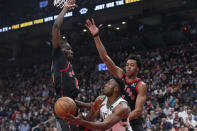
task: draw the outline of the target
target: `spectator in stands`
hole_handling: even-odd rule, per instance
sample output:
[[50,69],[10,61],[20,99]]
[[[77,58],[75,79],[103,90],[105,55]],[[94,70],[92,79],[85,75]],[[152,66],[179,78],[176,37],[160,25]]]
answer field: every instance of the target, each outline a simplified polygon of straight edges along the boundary
[[171,113],[171,109],[169,108],[169,104],[167,103],[166,102],[165,107],[163,110],[164,114],[167,116]]
[[162,118],[161,124],[160,125],[160,129],[165,131],[169,131],[172,127],[172,124],[170,122],[166,121],[166,118]]
[[30,131],[30,125],[26,122],[28,121],[24,121],[24,123],[21,123],[19,126],[19,131]]
[[188,115],[188,121],[187,119],[185,125],[186,123],[186,125],[189,129],[193,129],[197,126],[197,122],[193,119],[192,120],[192,115],[190,115],[192,114]]
[[[147,85],[147,102],[145,105],[145,109],[143,117],[145,120],[144,127],[148,130],[169,130],[173,128],[182,130],[186,129],[195,128],[197,119],[196,97],[197,79],[196,75],[197,69],[196,56],[190,52],[197,48],[197,44],[179,46],[149,51],[138,52],[142,59],[144,65],[147,66],[138,74],[144,78]],[[43,123],[41,127],[48,125],[42,122],[53,118],[54,114],[52,110],[55,102],[55,95],[53,86],[50,81],[50,66],[48,63],[44,63],[38,66],[34,65],[29,67],[25,67],[13,69],[9,69],[8,71],[4,71],[0,75],[0,125],[1,130],[5,131],[9,129],[15,130],[22,126],[25,119],[30,128]],[[80,58],[78,62],[73,62],[79,75],[78,76],[82,93],[80,99],[89,102],[96,98],[102,90],[105,81],[110,75],[104,71],[99,72],[96,68],[100,62],[96,54],[85,58]],[[122,62],[130,51],[128,48],[127,52],[118,52],[114,51],[110,52],[116,63],[123,66]],[[160,55],[160,59],[156,57]],[[85,116],[86,112],[83,113]],[[95,64],[88,64],[93,63]]]
[[185,108],[182,106],[180,106],[180,110],[178,114],[178,116],[184,120],[185,122],[187,114],[186,110],[186,106]]

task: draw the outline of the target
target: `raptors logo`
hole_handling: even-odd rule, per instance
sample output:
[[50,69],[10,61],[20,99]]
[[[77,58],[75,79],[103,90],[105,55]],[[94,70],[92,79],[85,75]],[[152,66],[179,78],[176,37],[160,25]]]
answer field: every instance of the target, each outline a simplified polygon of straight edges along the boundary
[[132,100],[136,99],[135,98],[135,97],[130,89],[131,88],[126,88],[126,93],[131,99]]

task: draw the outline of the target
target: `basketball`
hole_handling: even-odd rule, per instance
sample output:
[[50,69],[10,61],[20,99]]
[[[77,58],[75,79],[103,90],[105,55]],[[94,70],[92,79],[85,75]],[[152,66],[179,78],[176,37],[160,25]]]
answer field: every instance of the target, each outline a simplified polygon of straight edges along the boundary
[[62,97],[58,99],[55,104],[54,108],[57,115],[61,118],[66,118],[68,114],[70,114],[74,115],[76,111],[76,105],[73,99],[72,99],[68,97]]

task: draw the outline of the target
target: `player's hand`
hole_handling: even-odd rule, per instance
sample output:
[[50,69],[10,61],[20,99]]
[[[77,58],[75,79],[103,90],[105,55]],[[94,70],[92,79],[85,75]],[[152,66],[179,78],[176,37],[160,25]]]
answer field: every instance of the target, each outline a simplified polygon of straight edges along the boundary
[[[66,0],[66,2],[64,4],[64,8],[68,10],[76,8],[78,6],[75,4],[75,0]],[[73,1],[74,1],[74,2],[73,3]]]
[[77,126],[80,122],[81,119],[82,121],[82,116],[80,112],[80,110],[78,110],[78,116],[76,117],[71,114],[68,114],[66,118],[63,119],[69,123],[67,124],[77,124]]
[[99,27],[96,26],[94,20],[95,19],[90,19],[92,20],[88,19],[87,18],[86,23],[85,25],[92,35],[93,36],[95,36],[99,34],[99,28],[102,27],[102,24],[99,25]]
[[103,98],[99,97],[101,98],[96,99],[94,103],[91,103],[91,110],[93,113],[98,111],[98,109],[99,111],[101,107],[105,105],[100,103],[103,101]]
[[78,110],[78,114],[77,118],[78,120],[82,120],[82,115],[80,111],[80,109]]

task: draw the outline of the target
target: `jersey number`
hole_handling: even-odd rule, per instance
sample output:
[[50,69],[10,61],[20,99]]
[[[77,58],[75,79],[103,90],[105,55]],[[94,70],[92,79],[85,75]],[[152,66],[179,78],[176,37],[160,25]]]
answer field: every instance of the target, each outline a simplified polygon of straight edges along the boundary
[[130,88],[127,88],[126,93],[127,91],[128,96],[130,96],[131,100],[134,100],[135,98],[134,94],[133,96],[132,93],[130,90]]

